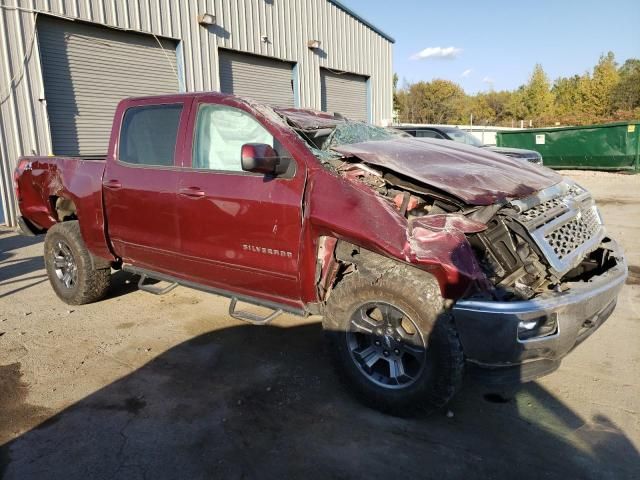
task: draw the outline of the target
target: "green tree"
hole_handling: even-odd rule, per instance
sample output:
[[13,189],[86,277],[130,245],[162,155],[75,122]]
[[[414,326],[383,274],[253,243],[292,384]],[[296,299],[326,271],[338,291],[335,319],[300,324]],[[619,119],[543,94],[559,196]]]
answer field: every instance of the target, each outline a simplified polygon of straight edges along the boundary
[[399,95],[400,113],[400,121],[411,123],[447,123],[457,121],[461,116],[466,98],[464,91],[460,86],[451,81],[437,79],[430,82],[418,82],[410,85]]
[[507,107],[510,101],[512,94],[510,91],[490,91],[484,95],[488,105],[495,113],[495,118],[494,122],[498,123],[506,121],[509,117]]
[[493,123],[496,118],[496,112],[489,103],[488,94],[484,93],[479,93],[469,98],[465,105],[463,118],[460,119],[460,123],[466,123],[470,121],[470,116],[473,115],[473,120],[474,124],[483,125],[487,125]]
[[551,90],[550,82],[545,72],[540,64],[536,64],[527,84],[524,86],[519,99],[523,104],[523,109],[528,119],[534,120],[538,121],[547,117],[552,113],[554,102],[554,95]]
[[394,72],[392,81],[393,103],[393,110],[395,111],[399,110],[399,106],[398,91],[397,93],[398,87],[398,76],[396,72],[395,74]]
[[640,108],[640,59],[629,59],[619,68],[619,81],[613,90],[613,108],[616,110],[629,111]]
[[480,92],[473,96],[469,97],[465,111],[466,114],[463,120],[466,123],[469,119],[469,113],[473,114],[475,123],[479,125],[486,125],[510,123],[511,116],[509,113],[509,105],[512,96],[512,92],[506,91],[496,91],[492,90],[488,92]]
[[588,101],[591,84],[591,77],[587,72],[584,75],[577,75],[567,78],[561,77],[556,80],[552,89],[555,97],[554,112],[554,121],[559,123],[577,125],[592,123],[598,119],[591,110]]
[[613,112],[613,106],[614,92],[620,78],[615,60],[615,55],[609,51],[606,55],[602,55],[594,68],[592,77],[582,90],[584,96],[585,108],[589,110],[596,118],[604,119],[610,117]]
[[454,82],[446,80],[437,79],[426,84],[424,91],[425,95],[424,110],[428,122],[433,123],[448,123],[455,122],[460,116],[463,110],[466,97],[464,90]]
[[525,86],[520,86],[517,90],[513,91],[506,105],[506,110],[507,116],[516,121],[523,120],[529,116],[529,112],[527,107],[525,103]]
[[580,91],[581,87],[582,79],[580,75],[574,75],[573,77],[565,78],[562,77],[557,79],[554,83],[552,90],[555,98],[555,113],[559,116],[564,116],[573,113],[578,109],[582,112],[583,104],[583,98]]
[[612,52],[601,57],[591,72],[555,80],[552,87],[541,65],[535,66],[527,83],[512,91],[497,91],[481,92],[474,95],[466,95],[460,86],[453,82],[445,80],[434,80],[430,82],[405,83],[401,89],[397,89],[397,77],[394,78],[395,93],[394,104],[398,110],[400,121],[414,123],[468,123],[472,114],[476,124],[509,125],[520,120],[533,121],[535,126],[562,124],[582,125],[621,120],[640,119],[640,59],[629,59],[618,69]]

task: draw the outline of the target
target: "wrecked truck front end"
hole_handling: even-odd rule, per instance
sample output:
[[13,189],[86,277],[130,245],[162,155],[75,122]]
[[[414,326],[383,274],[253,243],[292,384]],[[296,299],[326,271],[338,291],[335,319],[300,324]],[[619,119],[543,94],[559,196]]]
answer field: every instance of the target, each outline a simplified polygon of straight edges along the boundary
[[600,249],[608,254],[610,258],[608,267],[587,281],[581,280],[564,282],[564,291],[552,291],[527,300],[505,301],[474,299],[460,299],[453,305],[453,312],[459,336],[468,362],[479,368],[477,372],[487,383],[510,384],[529,381],[552,372],[560,365],[562,358],[594,332],[604,323],[614,310],[618,296],[627,276],[627,269],[622,253],[612,240],[603,243]]
[[[432,251],[446,246],[449,253],[453,244],[458,257],[476,259],[486,282],[480,281],[476,271],[474,288],[453,303],[452,312],[467,362],[485,382],[502,385],[529,381],[554,371],[568,353],[598,329],[612,313],[627,275],[627,267],[623,253],[615,241],[608,237],[595,202],[587,191],[570,182],[563,182],[524,199],[511,201],[502,207],[486,222],[471,219],[483,209],[463,217],[464,221],[455,215],[421,217],[411,222],[414,227],[409,236],[413,252]],[[458,258],[455,265],[465,265],[469,263]],[[493,209],[484,207],[489,215]]]
[[380,237],[378,252],[432,273],[440,283],[442,295],[450,300],[451,309],[467,361],[483,369],[495,383],[527,381],[554,370],[565,355],[597,329],[611,313],[627,274],[625,259],[614,241],[607,237],[600,215],[591,195],[579,186],[548,169],[452,142],[409,138],[370,125],[336,119],[328,115],[310,116],[298,112],[287,118],[327,169],[353,185],[360,192],[366,191],[375,196],[380,210],[371,202],[351,202],[358,209],[354,217],[365,213],[377,229],[355,220],[351,229],[366,238]]
[[457,300],[452,309],[467,361],[480,369],[475,370],[489,383],[508,384],[531,380],[554,371],[559,366],[561,359],[602,325],[614,310],[618,296],[627,276],[627,267],[622,251],[614,240],[608,238],[595,202],[587,191],[569,181],[557,185],[524,199],[513,200],[498,213],[487,230],[471,238],[488,278],[494,287],[491,292]]

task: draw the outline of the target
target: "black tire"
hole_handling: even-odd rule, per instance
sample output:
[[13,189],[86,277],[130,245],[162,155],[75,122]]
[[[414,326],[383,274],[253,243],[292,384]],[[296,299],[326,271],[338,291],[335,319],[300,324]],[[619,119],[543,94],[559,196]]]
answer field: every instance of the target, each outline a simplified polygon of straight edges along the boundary
[[[323,326],[333,352],[338,372],[363,403],[378,410],[398,416],[409,416],[421,412],[430,413],[446,404],[454,395],[461,385],[464,361],[463,353],[451,315],[446,312],[437,281],[432,275],[401,264],[382,262],[381,266],[365,272],[361,269],[345,277],[333,290],[327,302]],[[379,335],[381,328],[371,327],[374,333],[368,334],[353,325],[352,316],[358,324],[366,311],[367,327],[373,317],[385,319],[385,310],[394,322],[396,316],[403,315],[400,321],[404,334],[395,336],[398,341],[392,344],[395,333]],[[376,358],[373,354],[362,354],[383,347],[384,358],[378,350],[376,362],[371,367],[366,360]],[[406,319],[416,332],[407,336]],[[418,369],[419,356],[421,348],[424,364]],[[394,348],[395,358],[390,360],[388,347]],[[401,370],[394,366],[399,361],[406,363]],[[390,377],[385,378],[386,368]],[[405,371],[405,375],[393,375]]]
[[66,303],[72,305],[80,305],[94,302],[103,299],[109,289],[111,268],[93,269],[90,254],[82,238],[78,221],[68,221],[56,224],[47,231],[44,243],[44,255],[45,265],[50,282],[57,296]]

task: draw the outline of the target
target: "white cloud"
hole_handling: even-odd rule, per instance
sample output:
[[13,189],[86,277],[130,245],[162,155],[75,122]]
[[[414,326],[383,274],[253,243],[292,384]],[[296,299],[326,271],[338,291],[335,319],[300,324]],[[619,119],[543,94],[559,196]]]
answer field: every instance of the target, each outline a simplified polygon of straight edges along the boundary
[[482,80],[482,82],[489,84],[491,84],[491,85],[495,83],[494,79],[488,76],[485,76]]
[[452,59],[458,56],[462,51],[462,49],[456,47],[450,46],[452,47],[430,47],[426,48],[419,52],[411,56],[410,59],[415,60],[419,60],[432,58],[443,59]]
[[461,77],[465,78],[469,76],[472,72],[472,69],[467,69],[462,72]]

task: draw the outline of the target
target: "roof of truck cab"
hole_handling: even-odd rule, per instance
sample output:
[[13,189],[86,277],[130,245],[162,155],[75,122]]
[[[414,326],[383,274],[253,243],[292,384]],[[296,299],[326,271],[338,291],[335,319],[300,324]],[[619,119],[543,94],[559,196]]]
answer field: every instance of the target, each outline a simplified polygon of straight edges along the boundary
[[175,93],[163,95],[144,96],[124,98],[122,101],[129,103],[145,102],[151,100],[158,100],[164,102],[175,100],[182,100],[192,98],[208,97],[229,98],[233,98],[252,106],[267,106],[277,113],[286,118],[299,128],[308,129],[334,127],[345,120],[330,113],[310,109],[300,108],[294,108],[273,106],[245,97],[213,91],[206,91],[204,92],[195,92]]
[[158,95],[139,96],[131,97],[126,97],[121,100],[124,101],[138,101],[154,99],[161,99],[174,98],[178,99],[191,98],[206,95],[210,95],[215,94],[223,96],[232,96],[234,95],[219,93],[221,92],[185,92],[181,93],[174,93]]

